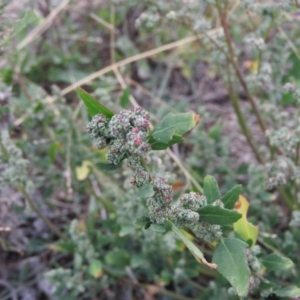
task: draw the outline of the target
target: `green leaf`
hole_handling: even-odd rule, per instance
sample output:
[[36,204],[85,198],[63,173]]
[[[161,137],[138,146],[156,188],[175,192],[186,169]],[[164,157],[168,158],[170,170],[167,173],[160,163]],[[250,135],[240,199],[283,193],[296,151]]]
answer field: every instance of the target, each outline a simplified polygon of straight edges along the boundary
[[213,263],[208,263],[204,257],[203,254],[197,246],[187,237],[187,233],[186,233],[178,228],[171,222],[169,221],[170,224],[173,232],[181,239],[199,263],[204,264],[214,269],[217,268],[217,265]]
[[292,286],[290,286],[276,290],[273,292],[279,297],[284,297],[295,298],[300,297],[300,288],[294,285]]
[[159,142],[154,139],[153,136],[150,135],[148,138],[148,142],[151,146],[152,150],[164,150],[168,148],[169,147],[174,144],[183,142],[184,140],[185,139],[181,136],[176,134],[174,134],[172,138],[167,144],[165,143]]
[[57,154],[58,150],[61,148],[61,143],[56,141],[53,141],[49,147],[48,152],[50,157],[53,163],[55,161]]
[[105,262],[111,265],[124,267],[129,265],[130,263],[130,256],[128,252],[120,249],[121,250],[114,250],[108,253],[105,257]]
[[115,210],[115,208],[114,204],[110,201],[102,197],[97,197],[97,198],[104,206],[106,210],[110,212],[114,212]]
[[120,105],[123,109],[124,108],[128,105],[130,98],[129,100],[130,94],[130,92],[129,87],[126,87],[123,92],[120,98]]
[[219,199],[221,199],[220,190],[219,192],[218,184],[216,180],[213,176],[209,176],[209,175],[204,178],[204,195],[205,195],[207,199],[207,203],[210,204]]
[[145,261],[147,261],[145,256],[143,254],[137,253],[139,254],[133,253],[132,252],[130,261],[130,265],[132,268],[136,268],[140,267],[145,266]]
[[51,250],[58,252],[67,253],[74,253],[76,250],[76,244],[74,244],[74,242],[66,240],[67,241],[60,241],[56,243],[46,245]]
[[240,297],[246,297],[248,293],[250,274],[251,273],[247,263],[246,252],[248,245],[244,242],[238,239],[227,238],[225,239],[221,239],[213,255],[213,262],[217,264],[217,269],[230,283]]
[[147,183],[149,184],[146,184],[143,188],[139,189],[138,194],[139,197],[144,198],[149,198],[153,196],[155,192],[154,193],[153,186],[151,183]]
[[247,215],[249,204],[249,203],[246,198],[241,195],[240,195],[238,200],[235,205],[235,211],[236,211],[242,214],[242,218],[237,221],[233,226],[235,232],[236,232],[241,236],[243,240],[249,244],[251,246],[255,245],[255,244],[257,240],[259,228],[251,223],[247,220]]
[[215,140],[215,141],[219,141],[221,137],[222,131],[222,123],[221,121],[217,121],[214,125],[209,128],[208,132],[208,136]]
[[100,278],[102,276],[103,272],[103,267],[101,261],[97,260],[98,259],[93,259],[90,264],[88,270],[89,274],[90,274],[95,278]]
[[195,127],[199,121],[199,115],[192,112],[188,113],[179,113],[175,114],[171,112],[166,115],[154,129],[150,135],[155,141],[162,143],[167,144],[172,140],[174,135],[181,136],[187,132]]
[[132,224],[130,225],[122,225],[119,234],[120,237],[124,237],[125,236],[131,234],[135,231],[134,226],[133,228]]
[[285,270],[291,268],[294,264],[291,259],[279,255],[275,253],[274,253],[265,257],[262,261],[263,265],[269,270],[279,271],[281,270]]
[[238,201],[239,195],[240,195],[242,191],[242,186],[240,185],[238,185],[234,187],[224,195],[221,199],[224,204],[225,208],[229,209],[233,209],[234,208],[234,204]]
[[204,207],[199,209],[198,212],[200,215],[200,220],[206,222],[210,224],[220,225],[223,226],[230,225],[238,220],[243,216],[235,211],[226,209],[225,209],[217,205],[208,205]]
[[88,113],[92,116],[99,114],[103,114],[104,115],[109,119],[115,114],[110,110],[101,104],[93,97],[88,93],[82,89],[81,88],[77,88],[77,92],[80,97],[83,101],[87,109]]
[[151,225],[152,224],[149,217],[143,216],[141,217],[140,217],[134,220],[133,224],[138,228],[148,229]]
[[274,290],[272,289],[278,285],[265,279],[264,280],[260,282],[258,287],[260,291],[268,289],[269,290]]
[[151,229],[156,232],[161,233],[167,232],[166,231],[166,229],[164,225],[160,224],[151,224],[150,229]]

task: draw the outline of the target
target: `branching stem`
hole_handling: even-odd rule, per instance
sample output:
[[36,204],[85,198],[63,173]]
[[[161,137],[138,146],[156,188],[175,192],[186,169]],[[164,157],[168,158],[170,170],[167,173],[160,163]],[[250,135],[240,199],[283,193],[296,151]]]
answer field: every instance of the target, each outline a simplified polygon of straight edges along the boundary
[[225,39],[227,46],[229,54],[230,61],[235,71],[237,77],[241,85],[242,86],[246,96],[250,103],[258,121],[258,123],[263,133],[266,131],[266,127],[263,120],[259,110],[254,99],[251,94],[247,84],[237,63],[232,43],[231,35],[230,35],[227,21],[226,10],[222,11],[219,1],[217,1],[217,7],[220,18],[221,23],[224,33]]
[[227,69],[228,87],[229,97],[237,117],[239,125],[240,125],[242,132],[246,138],[247,142],[252,150],[256,158],[259,163],[263,164],[263,161],[256,147],[256,146],[252,140],[251,132],[250,131],[241,109],[239,103],[237,96],[233,89],[231,79],[229,68],[229,66],[228,65]]

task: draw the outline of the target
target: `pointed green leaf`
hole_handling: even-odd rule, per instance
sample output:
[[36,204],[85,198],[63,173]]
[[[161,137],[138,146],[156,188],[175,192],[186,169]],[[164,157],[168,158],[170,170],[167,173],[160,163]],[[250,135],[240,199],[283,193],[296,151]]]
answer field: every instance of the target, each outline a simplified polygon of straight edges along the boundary
[[130,98],[129,100],[130,94],[130,92],[129,87],[126,87],[123,91],[123,92],[120,98],[120,105],[123,109],[124,108],[128,105]]
[[145,268],[145,261],[147,261],[147,260],[144,254],[138,253],[139,254],[133,253],[131,253],[131,256],[130,265],[132,268],[136,268],[144,266]]
[[131,234],[135,231],[134,226],[133,227],[130,223],[130,225],[122,225],[119,234],[120,237],[123,237],[127,235]]
[[294,285],[292,286],[290,286],[276,290],[274,292],[278,297],[291,298],[295,298],[300,297],[300,288]]
[[258,287],[261,291],[264,290],[268,289],[270,290],[277,286],[278,285],[265,279],[264,280],[260,282]]
[[133,224],[138,228],[148,229],[151,225],[151,223],[150,218],[145,216],[142,216],[134,220]]
[[151,137],[158,142],[162,143],[167,144],[171,141],[174,135],[181,136],[195,127],[199,121],[199,115],[192,112],[188,113],[179,113],[175,114],[171,112],[166,115],[154,129],[151,134]]
[[213,255],[213,262],[218,265],[217,269],[230,283],[240,297],[246,297],[248,293],[249,282],[250,276],[250,270],[248,266],[246,255],[246,250],[248,246],[246,243],[238,239],[227,238],[220,241]]
[[219,199],[221,199],[220,190],[219,192],[218,184],[216,180],[213,176],[209,176],[209,175],[204,178],[204,195],[205,195],[207,199],[207,203],[210,204]]
[[215,140],[215,141],[219,141],[221,137],[222,131],[222,123],[219,119],[214,125],[209,128],[208,132],[208,136]]
[[210,224],[220,225],[223,226],[230,225],[238,220],[243,216],[235,211],[226,209],[225,209],[217,205],[208,205],[201,208],[198,211],[198,212],[200,216],[200,221],[202,221],[206,222]]
[[99,114],[103,114],[104,115],[109,119],[115,114],[110,110],[101,104],[92,96],[81,88],[77,88],[77,92],[80,97],[83,101],[87,109],[88,113],[92,116]]
[[103,272],[103,267],[101,261],[97,260],[98,259],[93,259],[90,263],[89,268],[88,270],[91,275],[95,278],[100,278],[102,276]]
[[164,150],[168,148],[169,147],[174,144],[183,142],[184,140],[185,139],[181,136],[176,134],[174,134],[172,138],[167,144],[165,143],[159,142],[154,139],[153,136],[150,135],[148,139],[148,142],[151,146],[152,150]]
[[162,233],[166,232],[166,229],[164,225],[162,224],[151,224],[150,229],[151,229],[156,232],[161,233]]
[[294,264],[291,259],[279,255],[275,253],[274,253],[265,257],[262,261],[263,265],[269,270],[279,271],[281,270],[285,270],[291,268]]
[[146,184],[143,188],[139,189],[138,194],[139,197],[144,198],[149,198],[153,196],[155,192],[154,193],[153,186],[150,182],[149,184]]
[[110,252],[107,253],[104,258],[106,263],[111,265],[124,267],[130,265],[130,257],[129,253],[125,250],[119,249],[121,250],[114,250]]
[[66,240],[62,241],[60,241],[56,243],[46,245],[51,250],[58,252],[67,253],[74,253],[76,250],[76,244],[74,242]]
[[225,206],[225,208],[229,209],[233,209],[234,208],[234,204],[238,201],[239,195],[240,195],[242,191],[242,186],[240,185],[238,185],[234,187],[224,195],[221,199]]
[[184,243],[199,263],[204,264],[214,269],[218,266],[217,265],[212,263],[208,263],[204,257],[203,254],[197,246],[185,235],[183,231],[182,231],[178,228],[171,222],[169,220],[169,224],[171,225],[172,230]]

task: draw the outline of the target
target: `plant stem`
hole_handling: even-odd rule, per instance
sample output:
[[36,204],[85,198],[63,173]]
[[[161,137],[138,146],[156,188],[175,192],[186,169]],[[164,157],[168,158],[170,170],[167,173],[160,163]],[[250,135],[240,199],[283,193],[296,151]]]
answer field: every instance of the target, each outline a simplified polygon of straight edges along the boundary
[[149,170],[148,166],[146,162],[145,158],[141,158],[141,163],[143,167],[148,173],[152,182],[153,178],[150,171]]
[[241,109],[239,103],[237,96],[233,89],[232,84],[230,77],[230,74],[229,67],[227,67],[228,88],[229,96],[230,100],[235,112],[238,119],[239,124],[244,135],[256,158],[259,163],[263,164],[263,161],[257,149],[252,140],[251,133],[248,127],[245,119]]
[[230,35],[227,22],[226,11],[223,12],[220,4],[218,0],[217,2],[217,7],[220,18],[221,24],[223,28],[224,33],[227,46],[231,63],[240,82],[242,86],[246,96],[251,104],[253,110],[257,118],[260,127],[263,133],[266,131],[266,127],[263,120],[259,110],[254,99],[251,94],[247,84],[237,63],[232,43],[231,35]]
[[286,192],[284,188],[279,186],[278,185],[277,189],[280,195],[290,210],[290,211],[294,211],[296,209],[296,205],[295,201],[292,200]]
[[29,204],[31,208],[44,222],[52,231],[54,233],[60,238],[62,239],[66,239],[66,236],[49,220],[39,209],[36,205],[33,199],[29,196],[24,187],[25,186],[19,186],[19,190]]

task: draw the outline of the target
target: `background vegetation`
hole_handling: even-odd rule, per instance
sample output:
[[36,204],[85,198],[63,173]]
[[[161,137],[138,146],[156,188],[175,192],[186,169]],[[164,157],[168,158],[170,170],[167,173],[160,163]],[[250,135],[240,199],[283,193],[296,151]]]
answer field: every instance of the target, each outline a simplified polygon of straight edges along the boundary
[[[255,275],[261,282],[253,282],[248,299],[300,298],[299,249],[300,243],[299,136],[300,66],[299,1],[258,1],[138,0],[122,1],[46,0],[30,1],[1,1],[0,48],[0,116],[1,132],[0,181],[0,299],[61,299],[239,299],[226,280],[217,271],[197,263],[182,241],[171,232],[161,233],[150,229],[146,231],[133,225],[134,219],[148,213],[130,182],[132,170],[125,164],[116,172],[101,168],[106,152],[95,148],[84,130],[90,119],[75,89],[81,86],[114,112],[139,106],[150,112],[152,123],[156,124],[169,112],[192,111],[200,115],[200,123],[187,135],[184,143],[174,145],[150,158],[153,172],[167,176],[178,198],[187,191],[202,192],[204,177],[210,174],[217,179],[222,195],[238,183],[243,185],[243,194],[249,202],[248,221],[260,227],[253,262],[257,262]],[[212,249],[200,240],[193,240],[211,262]],[[266,263],[265,256],[280,255],[279,267]]]

